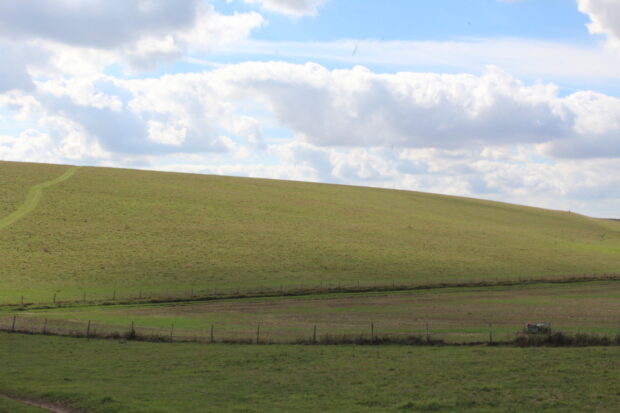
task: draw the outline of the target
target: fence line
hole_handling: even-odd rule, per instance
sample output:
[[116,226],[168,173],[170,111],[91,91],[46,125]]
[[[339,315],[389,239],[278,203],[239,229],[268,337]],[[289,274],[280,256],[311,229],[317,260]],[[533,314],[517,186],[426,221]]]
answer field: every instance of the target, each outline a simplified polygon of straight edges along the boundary
[[571,275],[536,277],[522,277],[500,278],[495,277],[469,281],[456,278],[452,281],[444,280],[438,282],[416,281],[403,282],[394,280],[380,285],[376,281],[361,285],[359,281],[341,282],[321,282],[317,284],[301,284],[292,285],[285,289],[283,285],[240,288],[236,287],[222,288],[207,288],[201,289],[191,288],[186,291],[169,292],[171,291],[145,293],[146,289],[140,288],[136,291],[121,296],[119,289],[111,289],[108,296],[104,297],[99,293],[99,298],[95,298],[97,294],[82,291],[77,297],[63,299],[60,292],[54,292],[51,296],[49,301],[28,301],[27,295],[21,294],[15,302],[0,304],[0,308],[35,308],[43,306],[74,306],[112,304],[158,303],[192,301],[205,301],[221,299],[313,295],[317,294],[340,293],[392,292],[421,290],[425,289],[512,286],[551,283],[569,283],[603,281],[620,281],[620,274],[608,273],[609,274]]
[[[577,346],[600,345],[620,345],[620,326],[616,335],[589,333],[572,333],[559,332],[544,334],[527,334],[524,329],[515,326],[512,333],[504,333],[505,340],[499,339],[493,324],[488,324],[488,333],[483,332],[484,327],[480,326],[482,332],[476,333],[449,332],[444,328],[440,331],[433,331],[429,321],[419,327],[423,332],[414,333],[396,332],[381,332],[379,326],[374,322],[369,322],[366,330],[358,333],[335,333],[323,324],[324,334],[318,334],[316,324],[305,325],[306,334],[294,334],[285,328],[280,330],[274,328],[268,329],[260,322],[245,331],[218,328],[213,324],[205,327],[204,331],[175,329],[174,324],[167,328],[145,327],[137,326],[133,321],[124,328],[115,325],[95,324],[90,320],[82,322],[78,321],[58,320],[12,314],[0,319],[0,331],[15,333],[76,337],[90,339],[113,339],[158,342],[183,342],[245,344],[301,344],[305,345],[320,344],[328,345],[345,344],[376,345],[396,344],[409,345],[528,345]],[[470,337],[469,340],[454,341],[454,337]]]

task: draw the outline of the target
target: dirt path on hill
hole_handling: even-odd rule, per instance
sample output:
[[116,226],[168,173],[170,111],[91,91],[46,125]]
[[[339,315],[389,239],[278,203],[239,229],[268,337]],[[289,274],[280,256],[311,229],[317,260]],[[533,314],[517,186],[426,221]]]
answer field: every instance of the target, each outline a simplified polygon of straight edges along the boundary
[[29,189],[26,199],[18,208],[18,209],[9,215],[3,218],[0,218],[0,230],[9,226],[26,216],[36,208],[42,196],[42,190],[67,180],[73,176],[79,167],[75,166],[71,167],[60,176],[52,180],[40,183],[33,186]]
[[5,394],[0,393],[0,397],[15,401],[29,406],[36,407],[43,410],[55,413],[88,413],[83,410],[79,410],[59,405],[59,404],[48,402],[41,400],[10,396]]

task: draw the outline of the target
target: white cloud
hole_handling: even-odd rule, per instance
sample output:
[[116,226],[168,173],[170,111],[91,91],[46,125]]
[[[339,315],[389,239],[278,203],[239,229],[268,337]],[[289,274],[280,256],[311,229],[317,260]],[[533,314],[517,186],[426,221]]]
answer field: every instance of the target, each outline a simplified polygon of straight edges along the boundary
[[296,17],[308,15],[314,16],[317,15],[318,8],[324,4],[327,0],[243,0],[247,3],[251,3],[260,4],[263,9]]
[[448,75],[408,72],[393,74],[378,74],[361,67],[348,70],[329,70],[317,64],[300,65],[278,62],[249,62],[225,67],[210,72],[170,75],[152,79],[121,80],[102,75],[69,79],[55,79],[37,82],[37,93],[28,99],[26,94],[15,94],[13,99],[4,98],[5,106],[18,112],[27,106],[32,120],[44,116],[62,117],[76,123],[108,151],[127,154],[222,152],[231,151],[231,145],[222,136],[234,135],[257,150],[264,148],[261,119],[239,112],[245,103],[253,101],[269,110],[280,125],[296,133],[301,140],[318,147],[334,147],[435,148],[451,150],[520,145],[537,145],[541,154],[558,158],[587,158],[620,157],[620,99],[592,92],[578,92],[561,98],[553,84],[528,85],[492,66],[482,75]]
[[51,139],[48,135],[35,130],[26,130],[18,136],[0,136],[0,159],[22,161],[24,160],[44,162],[51,162],[58,161],[59,157],[55,156],[55,146]]
[[581,12],[586,14],[590,17],[591,22],[588,26],[589,31],[593,34],[601,34],[606,36],[610,45],[620,51],[620,3],[616,0],[578,0],[578,7]]
[[552,140],[541,145],[542,153],[561,158],[616,158],[620,157],[620,99],[598,93],[585,91],[575,93],[566,97],[562,101],[567,110],[574,114],[573,134],[565,139]]
[[146,0],[129,1],[121,0],[91,0],[87,1],[65,0],[22,0],[18,1],[2,0],[0,4],[0,35],[10,39],[19,40],[43,39],[69,45],[107,49],[116,48],[136,41],[146,36],[160,37],[175,31],[191,28],[199,17],[200,0],[187,0],[180,2],[173,0],[160,0],[156,1]]
[[2,64],[0,64],[0,94],[12,90],[31,90],[34,86],[28,73],[26,62],[27,57],[24,55],[24,51],[12,46],[0,44],[0,54],[2,57]]
[[[209,77],[216,83],[234,86],[235,93],[264,100],[281,123],[299,134],[308,142],[320,146],[442,148],[450,149],[517,144],[555,144],[560,142],[573,148],[573,154],[548,148],[547,154],[574,157],[576,152],[588,147],[588,157],[620,156],[616,138],[620,130],[620,99],[590,92],[581,92],[561,98],[553,84],[526,85],[502,71],[492,67],[482,76],[466,75],[446,75],[406,72],[391,75],[375,73],[360,67],[349,70],[329,70],[317,64],[298,65],[274,62],[269,63],[245,63],[214,71]],[[609,143],[601,152],[597,148],[602,141]]]
[[5,59],[0,74],[0,93],[4,90],[30,87],[30,76],[84,75],[97,73],[110,64],[119,63],[131,71],[150,69],[161,63],[179,58],[191,51],[204,51],[246,38],[252,30],[264,24],[263,16],[255,12],[222,15],[214,10],[213,6],[201,0],[176,1],[170,0],[140,0],[128,2],[123,0],[91,0],[82,2],[71,0],[25,0],[16,2],[1,0],[0,5],[0,49]]
[[234,119],[231,125],[226,125],[226,128],[234,132],[238,136],[243,137],[247,142],[249,144],[257,148],[263,148],[265,147],[260,123],[258,119],[245,115],[241,115],[238,119]]
[[148,134],[149,138],[153,141],[161,144],[179,146],[183,144],[187,135],[187,128],[181,126],[177,126],[171,123],[165,123],[153,120],[148,120],[147,122]]

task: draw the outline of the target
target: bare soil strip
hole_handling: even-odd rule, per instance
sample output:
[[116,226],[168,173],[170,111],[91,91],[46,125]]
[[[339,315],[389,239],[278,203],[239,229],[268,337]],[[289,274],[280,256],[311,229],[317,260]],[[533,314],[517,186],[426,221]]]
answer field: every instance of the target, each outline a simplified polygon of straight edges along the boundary
[[50,412],[57,413],[89,413],[84,410],[80,410],[71,408],[54,403],[49,402],[37,399],[32,399],[20,397],[11,396],[6,394],[0,393],[0,396],[27,405],[39,408]]

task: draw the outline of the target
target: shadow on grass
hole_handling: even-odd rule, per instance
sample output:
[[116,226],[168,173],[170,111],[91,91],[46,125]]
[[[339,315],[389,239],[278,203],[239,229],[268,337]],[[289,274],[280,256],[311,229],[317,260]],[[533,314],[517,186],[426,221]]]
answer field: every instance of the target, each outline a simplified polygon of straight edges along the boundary
[[75,331],[59,332],[48,331],[44,333],[22,328],[14,330],[0,328],[0,331],[17,334],[61,336],[79,338],[117,340],[124,342],[130,341],[162,343],[185,343],[255,345],[289,344],[296,345],[325,345],[329,346],[344,345],[377,346],[393,345],[410,346],[508,346],[517,347],[580,347],[603,346],[620,346],[620,336],[611,337],[603,335],[582,333],[571,334],[560,332],[548,334],[532,334],[518,333],[513,340],[481,342],[446,342],[442,339],[424,335],[381,335],[369,336],[363,335],[327,334],[313,338],[301,338],[286,341],[255,338],[228,338],[213,340],[195,337],[175,337],[171,335],[149,334],[139,334],[134,330],[123,333],[119,332],[86,334]]

